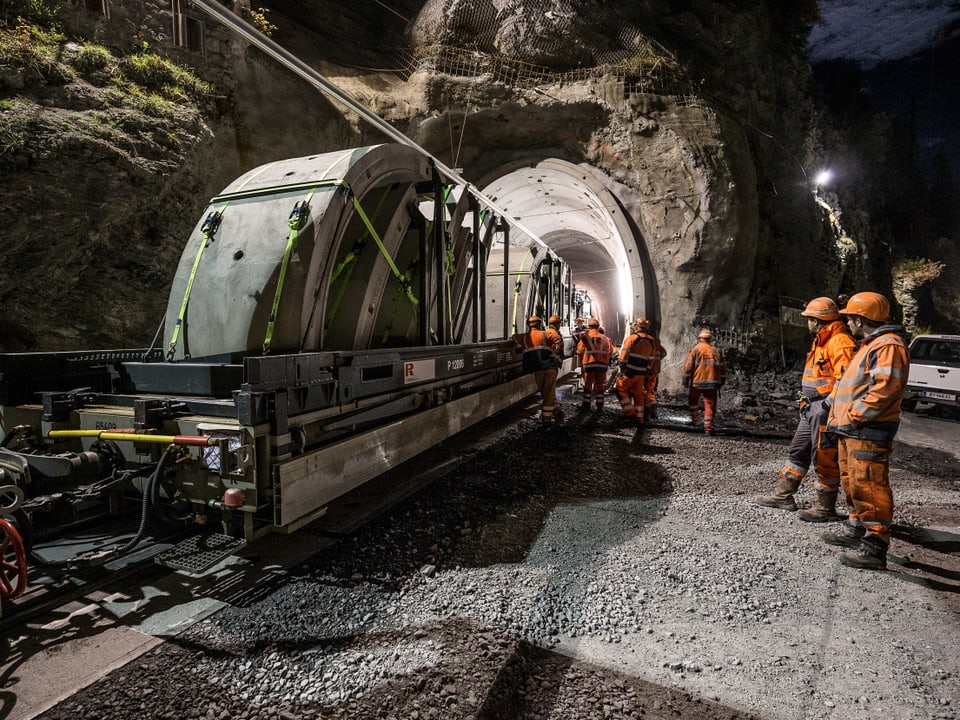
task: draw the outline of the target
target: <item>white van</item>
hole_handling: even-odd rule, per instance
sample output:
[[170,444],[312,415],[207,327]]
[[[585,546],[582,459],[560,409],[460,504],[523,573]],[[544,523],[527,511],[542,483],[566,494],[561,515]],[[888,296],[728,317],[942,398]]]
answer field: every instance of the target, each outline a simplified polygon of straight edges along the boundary
[[960,335],[922,335],[914,338],[910,345],[910,367],[907,385],[903,398],[903,408],[909,410],[915,409],[918,402],[933,403],[955,407],[960,406]]

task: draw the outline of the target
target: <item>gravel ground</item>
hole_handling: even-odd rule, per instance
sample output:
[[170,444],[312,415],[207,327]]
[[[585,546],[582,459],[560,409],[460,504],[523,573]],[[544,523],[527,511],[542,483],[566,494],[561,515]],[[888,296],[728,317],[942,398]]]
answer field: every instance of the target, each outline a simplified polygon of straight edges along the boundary
[[[960,462],[946,453],[897,445],[892,474],[898,508],[889,572],[872,573],[845,568],[818,536],[826,527],[801,522],[794,514],[754,506],[753,495],[771,490],[793,428],[789,401],[769,396],[761,403],[748,392],[731,394],[722,433],[708,438],[684,425],[637,430],[622,423],[610,397],[604,415],[576,413],[578,399],[567,397],[563,425],[542,430],[528,408],[472,455],[467,464],[292,572],[271,596],[226,608],[41,715],[42,720],[188,718],[234,719],[355,718],[582,720],[592,718],[956,718],[960,712],[960,623]],[[813,492],[807,486],[798,499],[809,505]],[[664,414],[683,417],[679,404]]]

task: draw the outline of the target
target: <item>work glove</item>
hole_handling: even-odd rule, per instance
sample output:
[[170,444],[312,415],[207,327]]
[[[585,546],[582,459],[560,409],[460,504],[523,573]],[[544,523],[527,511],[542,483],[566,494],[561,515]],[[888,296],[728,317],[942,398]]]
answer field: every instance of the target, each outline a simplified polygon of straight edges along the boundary
[[799,411],[801,418],[805,417],[809,411],[811,403],[807,396],[802,392],[798,392],[797,399]]

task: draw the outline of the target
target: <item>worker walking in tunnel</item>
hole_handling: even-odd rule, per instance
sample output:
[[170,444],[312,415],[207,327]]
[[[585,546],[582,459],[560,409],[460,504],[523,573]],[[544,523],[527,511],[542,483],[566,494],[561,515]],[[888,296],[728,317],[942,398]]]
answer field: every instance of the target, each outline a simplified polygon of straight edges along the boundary
[[648,333],[649,323],[646,319],[642,318],[633,322],[630,327],[631,332],[623,341],[619,355],[619,373],[616,383],[617,394],[625,417],[633,420],[639,425],[643,425],[647,418],[646,413],[648,380],[651,372],[655,372],[659,366],[660,344],[653,336]]
[[575,356],[575,389],[578,391],[583,391],[585,379],[583,374],[582,357],[575,352],[579,345],[581,340],[586,334],[588,330],[586,326],[584,318],[578,316],[575,320],[575,324],[571,331]]
[[840,519],[835,510],[840,484],[836,436],[825,431],[833,391],[850,362],[855,349],[855,341],[841,319],[837,304],[829,297],[818,297],[808,302],[800,315],[807,317],[807,327],[813,338],[802,373],[801,389],[798,395],[799,420],[773,495],[758,496],[756,502],[762,506],[794,511],[797,507],[794,496],[811,465],[814,464],[817,477],[815,481],[816,501],[812,508],[799,512],[801,521],[822,522]]
[[693,424],[698,425],[701,420],[699,404],[702,397],[703,403],[703,413],[702,420],[705,434],[713,435],[715,431],[715,419],[719,390],[726,380],[726,364],[722,352],[711,343],[713,335],[709,329],[704,328],[699,333],[697,342],[688,353],[685,360],[682,383],[689,388],[688,403]]
[[667,352],[651,329],[650,321],[645,318],[641,318],[636,321],[638,329],[652,337],[656,347],[656,356],[649,366],[645,381],[645,420],[656,420],[658,415],[657,400],[657,387],[662,361],[666,357]]
[[909,372],[908,336],[902,325],[889,324],[890,304],[884,296],[873,292],[862,292],[853,295],[839,312],[846,317],[848,329],[860,345],[835,389],[826,428],[838,436],[838,456],[842,486],[851,510],[847,521],[839,530],[824,533],[821,538],[829,544],[852,548],[840,556],[841,564],[862,569],[885,569],[893,514],[893,496],[889,481],[889,461],[895,436],[899,427],[902,398]]
[[542,396],[541,421],[545,424],[554,423],[554,414],[557,408],[556,389],[558,370],[561,364],[563,341],[559,331],[553,328],[543,329],[541,317],[532,315],[528,320],[528,332],[514,335],[513,339],[517,345],[518,352],[522,352],[522,370],[526,373],[533,373],[538,390]]
[[590,318],[587,324],[587,332],[581,335],[576,351],[581,361],[584,379],[584,392],[580,410],[589,410],[591,402],[595,402],[596,411],[602,411],[604,403],[604,393],[608,369],[613,352],[613,342],[602,332],[598,319]]

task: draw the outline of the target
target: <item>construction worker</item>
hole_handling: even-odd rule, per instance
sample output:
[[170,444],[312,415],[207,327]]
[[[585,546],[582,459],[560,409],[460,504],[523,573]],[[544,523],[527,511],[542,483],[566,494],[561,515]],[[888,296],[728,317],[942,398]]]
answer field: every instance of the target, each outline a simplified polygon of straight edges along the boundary
[[662,359],[666,357],[667,353],[657,337],[652,333],[650,321],[645,318],[641,318],[636,321],[637,328],[651,337],[656,345],[657,350],[655,359],[650,363],[645,380],[645,419],[653,420],[657,418],[657,399],[656,395],[659,375],[661,369]]
[[838,435],[838,455],[842,485],[851,513],[839,530],[824,533],[821,538],[829,544],[852,548],[840,556],[841,564],[862,569],[885,569],[893,512],[893,496],[889,481],[889,462],[894,438],[899,427],[901,403],[909,371],[908,336],[902,325],[889,324],[890,304],[884,296],[874,292],[862,292],[853,295],[839,312],[845,316],[851,335],[861,342],[834,391],[826,429]]
[[825,429],[830,407],[830,396],[854,354],[855,341],[842,320],[836,303],[829,297],[818,297],[808,302],[800,315],[806,317],[808,330],[814,337],[804,365],[798,401],[800,417],[773,495],[758,496],[756,502],[762,506],[794,511],[797,507],[794,496],[809,468],[814,462],[817,478],[814,484],[817,498],[811,509],[801,511],[798,516],[804,521],[821,522],[840,519],[835,510],[840,484],[840,472],[837,462],[837,444],[835,435],[821,431]]
[[[564,356],[564,340],[560,331],[561,319],[559,315],[553,314],[548,319],[548,326],[546,332],[551,347],[557,347],[556,354],[561,361]],[[560,363],[559,361],[557,365],[559,369]]]
[[596,412],[602,412],[604,403],[604,393],[606,382],[607,372],[613,352],[613,342],[601,331],[599,321],[595,318],[590,318],[587,324],[587,332],[581,336],[576,351],[581,360],[584,379],[584,393],[580,408],[584,411],[589,410],[591,402],[595,402]]
[[659,364],[659,342],[645,330],[649,328],[649,322],[642,318],[630,323],[631,334],[626,337],[621,346],[619,356],[619,374],[616,381],[617,394],[625,417],[631,418],[639,425],[644,425],[646,418],[645,410],[648,398],[647,391],[648,375],[657,369]]
[[693,424],[700,424],[699,402],[702,397],[704,407],[702,419],[705,435],[713,435],[715,430],[715,418],[718,393],[726,378],[726,365],[722,352],[711,344],[712,332],[705,328],[698,333],[698,341],[689,351],[685,360],[682,383],[689,388],[688,403]]
[[513,335],[513,339],[522,353],[522,368],[524,373],[533,373],[542,400],[541,417],[542,423],[550,425],[553,421],[557,404],[556,395],[556,385],[563,347],[563,342],[559,332],[551,328],[546,330],[542,329],[542,319],[538,316],[531,316],[528,320],[528,332]]
[[578,347],[581,339],[585,336],[588,330],[586,326],[584,318],[578,316],[575,320],[575,324],[571,331],[575,353],[575,385],[577,390],[582,390],[585,388],[584,383],[585,379],[583,375],[582,360],[581,356],[575,352]]
[[581,337],[587,333],[588,329],[586,322],[583,317],[575,317],[575,325],[571,331],[575,346],[580,342]]

